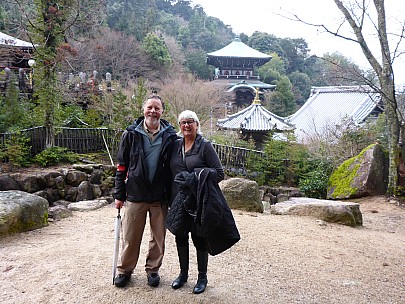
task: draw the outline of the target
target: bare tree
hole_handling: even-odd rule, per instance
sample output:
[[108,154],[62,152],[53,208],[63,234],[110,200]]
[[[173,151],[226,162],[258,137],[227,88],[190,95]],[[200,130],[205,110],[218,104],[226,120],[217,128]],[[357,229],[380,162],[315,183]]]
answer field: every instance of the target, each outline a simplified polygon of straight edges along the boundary
[[[337,7],[341,12],[343,16],[342,22],[333,27],[322,24],[316,24],[304,21],[295,14],[293,19],[322,29],[326,32],[343,39],[357,43],[360,47],[365,57],[378,77],[378,87],[368,80],[367,77],[363,77],[365,84],[369,85],[380,93],[385,109],[388,124],[389,136],[388,144],[389,156],[389,176],[387,194],[393,195],[397,185],[398,175],[397,171],[399,162],[400,150],[400,130],[404,122],[403,116],[398,106],[395,89],[395,81],[393,67],[394,60],[404,52],[402,51],[405,28],[405,21],[401,25],[402,28],[399,33],[390,33],[387,28],[385,5],[384,0],[375,0],[371,1],[359,0],[346,1],[334,0]],[[379,44],[379,51],[372,51],[370,39],[377,39]],[[348,24],[351,29],[353,35],[347,35],[343,33],[343,27]],[[394,51],[391,51],[389,41],[392,41],[396,38],[396,43],[394,46]],[[375,33],[373,36],[367,35],[370,26],[366,26],[370,24]]]
[[[202,125],[210,123],[213,118],[213,111],[216,106],[221,103],[221,98],[223,97],[225,90],[223,86],[216,86],[209,82],[204,82],[195,78],[192,74],[178,74],[176,75],[171,75],[161,87],[159,93],[168,104],[172,116],[172,120],[176,121],[177,117],[182,111],[187,109],[194,111],[198,115]],[[209,124],[207,127],[210,128]]]

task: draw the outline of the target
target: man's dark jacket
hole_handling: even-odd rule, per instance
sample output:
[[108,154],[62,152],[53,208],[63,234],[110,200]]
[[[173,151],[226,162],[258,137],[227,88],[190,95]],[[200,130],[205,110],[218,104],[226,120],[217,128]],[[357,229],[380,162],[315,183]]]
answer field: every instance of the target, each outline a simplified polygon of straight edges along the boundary
[[179,192],[173,201],[168,214],[166,222],[166,227],[175,235],[184,235],[189,229],[188,222],[191,216],[192,222],[192,231],[199,236],[206,238],[208,251],[211,255],[216,255],[228,249],[241,239],[231,211],[221,190],[218,185],[217,181],[216,170],[209,168],[200,168],[192,172],[182,171],[176,175],[175,180],[179,185]]
[[122,201],[141,202],[167,202],[170,197],[171,174],[170,169],[170,160],[172,144],[178,137],[174,128],[166,120],[160,119],[162,133],[162,144],[156,172],[152,183],[149,181],[143,147],[144,140],[147,140],[144,135],[135,130],[138,125],[143,124],[144,117],[140,117],[130,126],[123,133],[118,153],[118,167],[115,179],[115,198]]

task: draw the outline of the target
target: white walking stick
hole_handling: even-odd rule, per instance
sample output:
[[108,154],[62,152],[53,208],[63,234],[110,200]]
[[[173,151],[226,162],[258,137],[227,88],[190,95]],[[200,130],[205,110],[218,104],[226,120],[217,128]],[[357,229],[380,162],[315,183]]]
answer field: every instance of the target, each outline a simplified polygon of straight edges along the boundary
[[119,250],[121,222],[120,207],[118,210],[118,214],[115,220],[115,235],[114,246],[113,265],[112,273],[113,277],[113,284],[114,284],[116,273],[117,265],[119,254]]

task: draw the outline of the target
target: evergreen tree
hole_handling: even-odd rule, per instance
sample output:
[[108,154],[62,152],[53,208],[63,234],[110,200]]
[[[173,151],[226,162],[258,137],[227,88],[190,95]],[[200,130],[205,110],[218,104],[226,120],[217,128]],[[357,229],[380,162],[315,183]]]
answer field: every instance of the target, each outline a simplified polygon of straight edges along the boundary
[[169,67],[170,66],[172,61],[168,50],[163,39],[159,38],[157,35],[150,33],[149,34],[148,33],[143,41],[142,46],[146,53],[161,66]]
[[292,86],[290,81],[287,76],[282,76],[276,83],[277,87],[275,92],[271,96],[268,107],[270,111],[279,116],[285,117],[295,112],[296,106],[294,98],[294,95],[292,91]]

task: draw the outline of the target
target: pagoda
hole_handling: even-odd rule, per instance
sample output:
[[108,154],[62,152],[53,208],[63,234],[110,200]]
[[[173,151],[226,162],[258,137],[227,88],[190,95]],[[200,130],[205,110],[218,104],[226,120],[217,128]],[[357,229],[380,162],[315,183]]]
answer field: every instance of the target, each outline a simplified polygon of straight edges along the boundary
[[256,149],[261,149],[266,136],[268,136],[271,131],[274,138],[282,139],[286,138],[285,133],[290,133],[294,131],[294,126],[286,121],[282,118],[272,113],[262,106],[259,96],[259,90],[258,88],[254,91],[256,92],[255,97],[251,105],[240,111],[226,118],[218,120],[216,125],[220,129],[231,130],[238,131],[241,139],[246,140],[252,139],[254,141]]
[[259,88],[259,94],[263,94],[265,91],[272,90],[277,86],[264,83],[260,81],[259,76],[254,74],[254,69],[262,65],[271,60],[272,56],[263,53],[248,46],[241,41],[237,36],[231,43],[221,49],[207,54],[207,64],[215,66],[215,74],[212,83],[225,86],[227,91],[234,94],[234,100],[227,106],[239,108],[249,105],[255,97],[256,88]]

